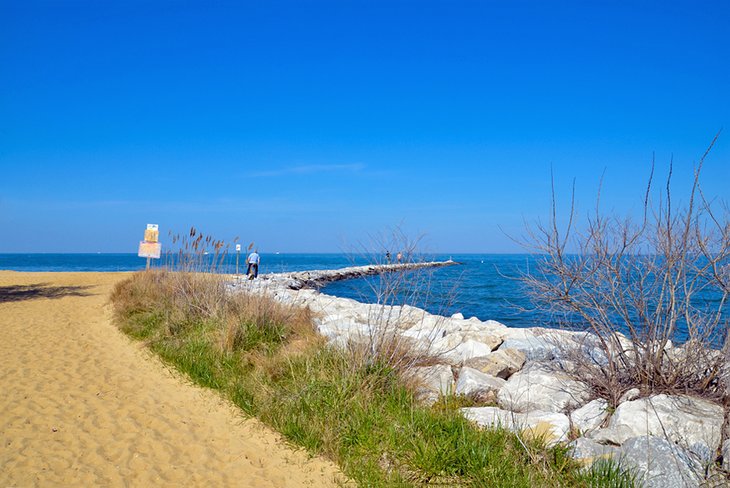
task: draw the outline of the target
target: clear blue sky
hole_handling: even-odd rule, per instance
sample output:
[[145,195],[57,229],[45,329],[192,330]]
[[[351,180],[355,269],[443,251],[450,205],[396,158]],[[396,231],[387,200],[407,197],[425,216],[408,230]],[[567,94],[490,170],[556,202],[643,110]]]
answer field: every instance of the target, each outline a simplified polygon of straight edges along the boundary
[[563,196],[575,177],[580,210],[590,208],[604,169],[603,203],[619,212],[636,211],[654,152],[661,176],[673,156],[677,188],[685,186],[693,167],[716,132],[725,128],[703,174],[706,193],[728,200],[730,185],[730,2],[502,1],[367,1],[141,2],[0,0],[0,252],[135,252],[146,223],[159,223],[162,235],[194,226],[225,240],[237,235],[256,241],[263,252],[333,252],[398,223],[409,233],[425,233],[430,250],[450,253],[520,251],[504,234],[519,234],[523,221],[548,216],[550,166]]

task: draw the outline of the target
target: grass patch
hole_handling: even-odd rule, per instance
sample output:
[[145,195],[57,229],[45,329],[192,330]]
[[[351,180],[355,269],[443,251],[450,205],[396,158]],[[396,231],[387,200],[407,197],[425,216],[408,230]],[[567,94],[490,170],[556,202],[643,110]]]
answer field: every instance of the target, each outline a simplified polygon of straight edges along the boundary
[[136,274],[116,286],[111,298],[118,326],[132,337],[146,341],[156,353],[200,385],[218,390],[248,414],[258,417],[293,443],[336,462],[345,474],[362,486],[467,486],[471,487],[594,486],[616,487],[631,486],[631,482],[616,466],[582,472],[561,447],[547,449],[537,441],[524,442],[506,430],[478,430],[458,413],[466,399],[443,400],[432,409],[419,404],[396,370],[377,361],[357,362],[345,352],[327,347],[314,331],[308,311],[285,306],[262,296],[228,295],[219,276],[158,271]]

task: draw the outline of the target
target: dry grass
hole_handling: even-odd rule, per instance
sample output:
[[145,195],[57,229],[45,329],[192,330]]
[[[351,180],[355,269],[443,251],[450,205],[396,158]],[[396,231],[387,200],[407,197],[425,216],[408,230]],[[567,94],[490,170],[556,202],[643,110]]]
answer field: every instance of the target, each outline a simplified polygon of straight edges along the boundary
[[243,293],[229,293],[226,287],[225,277],[217,274],[168,271],[163,269],[139,273],[132,279],[121,282],[115,287],[110,298],[115,307],[118,322],[122,324],[126,332],[136,337],[152,339],[147,332],[149,320],[160,320],[164,325],[155,333],[173,337],[187,328],[203,323],[216,324],[207,332],[215,336],[215,342],[222,353],[230,353],[236,350],[250,350],[253,345],[262,342],[269,344],[286,344],[291,351],[302,350],[305,344],[316,343],[318,339],[312,325],[311,315],[308,309],[282,304],[262,295]]

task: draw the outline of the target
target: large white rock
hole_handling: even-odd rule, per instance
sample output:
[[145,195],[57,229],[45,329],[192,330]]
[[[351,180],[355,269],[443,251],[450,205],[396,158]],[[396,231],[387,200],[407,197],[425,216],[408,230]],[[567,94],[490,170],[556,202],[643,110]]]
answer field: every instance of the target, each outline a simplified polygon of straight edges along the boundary
[[430,344],[439,339],[445,336],[448,331],[444,326],[445,325],[432,317],[434,316],[426,316],[407,329],[402,332],[403,335]]
[[647,488],[669,488],[678,487],[685,488],[698,487],[703,481],[703,465],[688,452],[679,446],[667,441],[664,437],[648,436],[630,438],[619,450],[618,456],[627,467],[634,469],[640,486]]
[[411,372],[412,378],[417,384],[417,393],[420,399],[427,403],[433,403],[442,395],[448,395],[454,393],[454,379],[451,367],[448,365],[440,364],[438,365],[413,368]]
[[458,379],[455,388],[455,393],[459,395],[470,395],[479,394],[491,391],[496,392],[507,382],[503,379],[488,375],[470,367],[465,367],[460,370]]
[[466,361],[472,358],[486,356],[490,354],[493,349],[487,344],[473,340],[467,340],[460,342],[446,340],[449,336],[443,340],[438,340],[434,342],[432,350],[432,355],[453,365],[461,365]]
[[512,412],[495,407],[466,407],[460,409],[461,413],[469,420],[474,422],[481,427],[499,427],[507,429],[511,429],[518,424],[518,419],[522,419],[522,414]]
[[518,412],[525,412],[535,410],[555,412],[562,412],[579,406],[589,398],[589,390],[586,385],[570,378],[563,373],[545,369],[533,364],[512,375],[498,394],[498,402],[501,408]]
[[598,429],[608,417],[608,402],[603,399],[596,399],[573,411],[569,416],[574,427],[582,434]]
[[503,326],[497,322],[485,323],[471,319],[467,320],[447,318],[439,321],[423,320],[403,332],[405,335],[430,344],[430,355],[441,358],[455,365],[460,365],[466,360],[475,357],[488,355],[501,344],[502,339],[498,329]]
[[[486,330],[497,333],[502,334],[506,331],[511,329],[505,325],[497,321],[493,320],[488,320],[480,323],[480,327]],[[478,322],[480,321],[474,317],[468,320]]]
[[461,340],[466,341],[471,340],[482,343],[488,346],[491,352],[492,351],[499,347],[502,342],[501,337],[493,332],[486,330],[465,330],[460,332]]
[[551,339],[543,337],[527,337],[522,339],[518,338],[508,338],[501,344],[500,348],[509,349],[515,349],[520,351],[526,355],[527,359],[532,361],[545,360],[549,360],[559,356],[559,349],[556,343]]
[[600,443],[608,442],[621,445],[629,438],[650,435],[664,437],[704,459],[711,460],[720,446],[724,412],[721,406],[709,401],[685,396],[670,396],[662,394],[623,403],[617,408],[610,420],[607,428],[588,433],[588,437]]
[[591,440],[584,437],[580,437],[568,445],[571,456],[575,459],[588,466],[598,459],[603,458],[611,458],[618,452],[618,448],[613,446],[599,444]]
[[516,327],[510,328],[505,326],[505,328],[500,330],[503,340],[514,339],[519,340],[530,339],[536,337],[535,328],[522,328]]
[[364,344],[369,342],[374,333],[373,329],[367,324],[358,323],[350,319],[342,318],[325,322],[320,322],[317,326],[317,330],[321,335],[325,336],[330,343],[339,346],[345,346],[350,342]]
[[504,379],[508,379],[512,374],[520,370],[525,363],[526,357],[524,353],[515,349],[507,349],[501,348],[484,357],[478,357],[465,361],[464,365],[478,370],[486,374]]
[[619,399],[618,404],[619,404],[639,398],[641,391],[637,388],[631,388],[622,394],[622,395]]
[[468,419],[483,427],[495,428],[499,427],[529,435],[533,438],[543,438],[548,445],[554,445],[567,439],[570,425],[568,417],[563,414],[551,412],[534,411],[526,413],[517,413],[504,410],[494,407],[470,407],[461,409],[462,414]]
[[568,439],[568,435],[570,431],[570,421],[567,415],[561,413],[549,412],[538,412],[528,412],[524,414],[525,421],[531,434],[536,437],[544,437],[545,441],[551,446],[560,442],[564,442]]
[[403,307],[397,306],[385,306],[374,304],[367,304],[365,308],[360,310],[358,314],[358,319],[363,322],[371,324],[381,330],[386,330],[390,332],[403,331],[408,329],[410,324]]

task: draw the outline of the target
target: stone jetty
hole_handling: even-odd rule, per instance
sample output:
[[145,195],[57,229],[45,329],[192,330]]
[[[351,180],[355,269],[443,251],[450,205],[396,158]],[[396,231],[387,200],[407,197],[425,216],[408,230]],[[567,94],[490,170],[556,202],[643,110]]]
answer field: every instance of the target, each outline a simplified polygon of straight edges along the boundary
[[365,277],[388,273],[458,265],[459,263],[452,260],[445,261],[433,261],[364,265],[328,270],[317,270],[282,273],[273,273],[260,275],[258,279],[254,281],[253,285],[258,287],[271,285],[282,286],[294,290],[299,290],[305,288],[318,289],[327,284],[332,282]]
[[[597,397],[587,384],[566,373],[564,367],[577,350],[600,363],[602,353],[596,337],[586,332],[573,332],[541,328],[510,328],[496,321],[467,318],[458,313],[450,317],[434,315],[416,307],[369,304],[319,293],[318,288],[329,282],[391,272],[454,265],[453,261],[427,263],[371,265],[331,270],[270,274],[251,281],[238,278],[231,281],[231,292],[243,290],[266,294],[281,302],[310,307],[318,331],[335,347],[347,347],[352,344],[372,345],[374,339],[386,335],[406,345],[417,355],[429,358],[426,366],[414,368],[413,373],[420,386],[419,394],[424,403],[434,402],[442,395],[463,394],[476,400],[479,406],[462,409],[463,415],[479,426],[508,428],[523,436],[540,436],[549,444],[568,444],[574,458],[588,465],[599,459],[612,457],[636,473],[639,486],[664,488],[704,486],[730,486],[730,427],[724,407],[709,400],[682,395],[660,395],[642,396],[637,389],[627,391],[616,406],[610,407],[606,399]],[[682,354],[682,347],[670,345],[668,354]],[[721,459],[724,471],[717,467]]]

